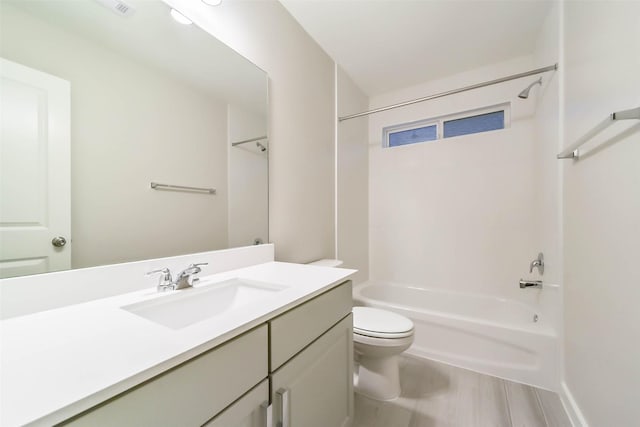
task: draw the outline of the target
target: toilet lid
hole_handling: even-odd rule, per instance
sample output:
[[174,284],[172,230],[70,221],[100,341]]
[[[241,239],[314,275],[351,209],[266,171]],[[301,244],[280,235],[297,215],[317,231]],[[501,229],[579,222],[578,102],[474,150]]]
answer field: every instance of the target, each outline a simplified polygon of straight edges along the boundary
[[404,316],[384,310],[368,307],[353,307],[353,315],[354,333],[373,337],[386,338],[400,338],[409,336],[413,334],[413,325],[412,321]]

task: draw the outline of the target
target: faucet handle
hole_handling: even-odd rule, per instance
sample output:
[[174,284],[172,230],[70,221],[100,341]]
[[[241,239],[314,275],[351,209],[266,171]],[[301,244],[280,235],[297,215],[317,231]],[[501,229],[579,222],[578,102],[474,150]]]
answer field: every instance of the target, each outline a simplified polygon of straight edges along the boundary
[[192,264],[191,263],[190,268],[193,268],[197,270],[194,274],[197,273],[199,273],[201,270],[200,266],[208,265],[208,262],[204,262],[202,263],[198,263]]
[[166,290],[172,286],[172,276],[170,270],[166,268],[150,271],[146,273],[146,276],[149,276],[160,273],[158,284],[157,287],[159,291]]
[[206,263],[199,263],[191,264],[179,274],[179,277],[183,277],[188,276],[195,274],[196,274],[202,271],[200,267],[200,266],[207,265],[209,264],[205,262]]
[[163,268],[161,269],[153,270],[148,272],[144,275],[149,276],[150,276],[154,274],[160,273],[162,274],[162,278],[166,278],[168,277],[170,281],[171,279],[171,273],[169,269],[167,268]]
[[179,273],[175,281],[176,289],[182,289],[193,286],[194,281],[197,279],[192,276],[201,272],[200,266],[207,265],[209,263],[194,263],[196,264],[191,264],[185,269]]

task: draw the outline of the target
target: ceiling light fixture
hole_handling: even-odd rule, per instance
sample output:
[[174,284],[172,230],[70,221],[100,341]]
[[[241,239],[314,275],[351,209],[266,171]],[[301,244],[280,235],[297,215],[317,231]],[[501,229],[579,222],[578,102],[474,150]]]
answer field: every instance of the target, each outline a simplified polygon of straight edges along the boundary
[[175,9],[170,9],[170,13],[173,19],[179,23],[185,25],[191,25],[193,22]]
[[202,2],[208,5],[213,6],[217,6],[221,4],[222,2],[222,0],[202,0]]

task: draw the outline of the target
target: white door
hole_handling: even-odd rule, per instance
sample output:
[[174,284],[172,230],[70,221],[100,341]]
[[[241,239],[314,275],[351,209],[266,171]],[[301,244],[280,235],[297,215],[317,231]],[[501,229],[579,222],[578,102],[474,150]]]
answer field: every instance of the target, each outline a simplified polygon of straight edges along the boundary
[[0,277],[4,278],[66,269],[70,268],[71,253],[70,218],[70,83],[59,78],[4,59],[0,58]]

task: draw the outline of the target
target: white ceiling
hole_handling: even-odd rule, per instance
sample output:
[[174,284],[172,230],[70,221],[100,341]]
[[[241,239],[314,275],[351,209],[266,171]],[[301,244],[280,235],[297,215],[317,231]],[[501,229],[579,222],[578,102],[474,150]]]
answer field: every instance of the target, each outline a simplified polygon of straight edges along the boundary
[[360,88],[369,95],[375,95],[497,62],[532,53],[545,16],[552,5],[552,1],[507,0],[503,1],[463,0],[359,0],[280,0],[283,5],[321,47],[347,72]]

